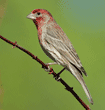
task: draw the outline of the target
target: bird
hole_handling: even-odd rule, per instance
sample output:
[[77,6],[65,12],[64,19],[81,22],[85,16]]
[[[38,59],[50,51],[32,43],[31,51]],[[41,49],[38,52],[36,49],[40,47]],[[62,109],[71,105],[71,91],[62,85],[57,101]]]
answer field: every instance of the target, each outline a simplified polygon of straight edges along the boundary
[[55,62],[49,63],[47,64],[49,65],[53,65],[57,64],[62,66],[72,74],[79,82],[82,86],[85,92],[90,103],[93,104],[93,100],[85,83],[83,77],[83,73],[86,77],[88,75],[83,67],[79,57],[74,48],[72,44],[67,36],[64,32],[63,30],[57,23],[50,12],[45,9],[34,9],[31,13],[27,15],[27,18],[32,20],[36,26],[38,35],[39,43],[42,49],[48,57],[52,59]]

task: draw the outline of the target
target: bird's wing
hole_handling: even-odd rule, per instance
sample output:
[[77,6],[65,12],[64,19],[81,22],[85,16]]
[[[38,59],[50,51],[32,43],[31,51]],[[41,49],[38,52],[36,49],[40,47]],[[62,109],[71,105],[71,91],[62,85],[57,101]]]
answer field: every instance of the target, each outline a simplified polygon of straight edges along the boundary
[[50,45],[53,45],[51,46],[55,48],[55,50],[59,51],[57,52],[61,54],[59,55],[62,55],[65,59],[66,57],[66,60],[73,64],[75,67],[81,71],[81,73],[84,73],[87,77],[87,74],[84,69],[77,54],[70,41],[64,32],[59,26],[60,25],[51,25],[47,27],[47,34],[45,38],[46,42]]

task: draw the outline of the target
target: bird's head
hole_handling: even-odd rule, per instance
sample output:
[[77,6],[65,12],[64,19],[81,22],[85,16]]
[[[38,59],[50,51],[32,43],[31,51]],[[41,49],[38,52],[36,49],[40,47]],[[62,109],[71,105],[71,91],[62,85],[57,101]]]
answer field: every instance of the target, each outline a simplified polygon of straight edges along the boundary
[[52,21],[53,21],[53,18],[51,14],[49,14],[51,13],[44,9],[34,9],[27,17],[27,18],[32,19],[36,26],[38,27],[40,25],[46,24],[49,20]]

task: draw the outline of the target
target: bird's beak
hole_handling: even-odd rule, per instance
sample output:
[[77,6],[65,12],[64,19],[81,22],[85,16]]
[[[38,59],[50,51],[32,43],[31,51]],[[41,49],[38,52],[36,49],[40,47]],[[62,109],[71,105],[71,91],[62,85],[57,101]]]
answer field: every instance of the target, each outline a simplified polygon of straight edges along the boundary
[[36,19],[36,18],[34,14],[30,13],[27,17],[27,18],[32,19]]

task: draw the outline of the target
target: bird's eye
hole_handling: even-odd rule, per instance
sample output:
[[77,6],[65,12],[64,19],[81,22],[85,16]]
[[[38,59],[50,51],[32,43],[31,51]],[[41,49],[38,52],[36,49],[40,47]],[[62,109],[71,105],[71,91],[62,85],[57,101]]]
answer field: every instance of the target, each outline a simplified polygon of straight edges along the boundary
[[39,11],[37,14],[38,15],[40,15]]

